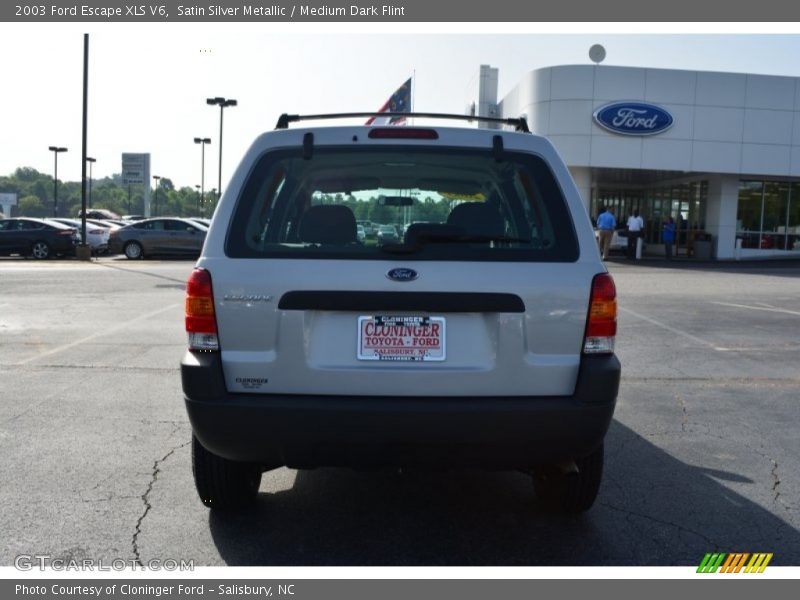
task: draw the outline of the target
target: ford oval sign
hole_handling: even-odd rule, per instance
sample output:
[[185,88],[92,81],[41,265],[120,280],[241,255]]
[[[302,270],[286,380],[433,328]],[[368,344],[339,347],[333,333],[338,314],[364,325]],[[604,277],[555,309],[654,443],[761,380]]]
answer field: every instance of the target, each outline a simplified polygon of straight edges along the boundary
[[404,282],[416,280],[418,278],[418,274],[415,270],[407,268],[394,268],[387,273],[387,277],[393,281]]
[[658,134],[670,128],[673,123],[673,117],[669,112],[655,105],[637,102],[618,102],[601,107],[594,112],[593,117],[596,123],[602,127],[612,132],[621,134],[641,136]]

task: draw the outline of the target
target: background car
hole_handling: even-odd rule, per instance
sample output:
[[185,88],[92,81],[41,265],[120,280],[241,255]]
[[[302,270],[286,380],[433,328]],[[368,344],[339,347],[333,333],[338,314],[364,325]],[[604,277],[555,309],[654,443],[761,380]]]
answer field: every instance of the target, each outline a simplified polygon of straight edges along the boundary
[[[86,220],[86,242],[90,247],[93,254],[99,254],[107,252],[111,228],[108,226],[99,225],[88,218]],[[80,240],[82,229],[81,219],[57,218],[46,219],[66,225],[75,229]]]
[[357,225],[357,239],[359,242],[363,242],[366,238],[366,233],[365,229],[363,225]]
[[378,226],[372,222],[368,220],[359,220],[356,225],[360,225],[364,228],[365,236],[368,237],[374,237],[377,233]]
[[61,223],[32,218],[14,218],[0,220],[0,255],[9,255],[18,254],[26,256],[32,256],[37,259],[46,259],[57,255],[73,254],[75,245],[80,241],[75,229]]
[[378,243],[379,244],[397,243],[400,239],[396,228],[392,225],[381,225],[378,229],[377,233]]
[[115,230],[127,225],[131,223],[122,223],[118,221],[99,219],[87,219],[87,223],[91,222],[96,225],[107,228],[110,230]]
[[128,259],[136,259],[158,255],[173,255],[196,256],[200,254],[208,230],[201,225],[187,219],[170,217],[158,217],[137,222],[112,232],[110,237],[109,250],[113,253],[124,253]]
[[206,229],[208,229],[210,225],[211,221],[212,220],[204,218],[198,217],[185,217],[185,219],[198,224]]
[[[111,219],[118,219],[121,217],[112,211],[107,209],[88,209],[86,213],[86,218]],[[82,215],[82,211],[79,211],[76,218],[80,218]]]

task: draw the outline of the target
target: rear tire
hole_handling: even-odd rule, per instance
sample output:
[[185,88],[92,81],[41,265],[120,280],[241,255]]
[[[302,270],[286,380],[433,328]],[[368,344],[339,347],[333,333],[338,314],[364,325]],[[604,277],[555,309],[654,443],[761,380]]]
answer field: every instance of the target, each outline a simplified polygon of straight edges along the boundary
[[40,240],[33,243],[31,247],[31,254],[35,259],[42,260],[49,258],[51,254],[50,250],[50,246],[45,242]]
[[535,470],[533,477],[535,491],[538,498],[550,509],[570,514],[575,514],[587,511],[593,504],[597,496],[602,478],[604,457],[604,448],[602,444],[588,455],[575,461],[579,472],[564,474],[558,468],[551,466],[545,467]]
[[137,242],[128,242],[125,246],[123,250],[126,258],[133,260],[140,259],[143,257],[143,250],[141,245]]
[[244,508],[252,504],[256,499],[261,480],[262,472],[259,466],[247,463],[234,462],[218,456],[205,449],[194,435],[192,437],[192,467],[196,488],[200,498],[204,505],[213,510],[231,510]]

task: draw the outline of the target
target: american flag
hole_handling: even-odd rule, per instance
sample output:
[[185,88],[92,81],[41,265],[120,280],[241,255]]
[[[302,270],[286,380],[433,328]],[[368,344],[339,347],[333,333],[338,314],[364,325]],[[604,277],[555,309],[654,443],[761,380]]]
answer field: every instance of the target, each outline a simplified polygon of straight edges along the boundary
[[[410,112],[411,102],[411,89],[412,79],[410,78],[400,86],[390,97],[380,109],[378,112],[382,113],[387,112]],[[371,117],[366,121],[366,125],[404,124],[407,119],[403,116],[399,117]]]

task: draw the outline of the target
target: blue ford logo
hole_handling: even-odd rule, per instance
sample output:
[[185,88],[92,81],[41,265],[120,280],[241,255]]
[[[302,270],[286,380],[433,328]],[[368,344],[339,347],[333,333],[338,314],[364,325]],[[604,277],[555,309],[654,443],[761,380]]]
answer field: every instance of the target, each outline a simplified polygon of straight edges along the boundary
[[660,107],[650,104],[635,102],[618,102],[601,107],[594,112],[593,117],[596,123],[607,130],[617,133],[629,135],[651,135],[663,132],[672,126],[674,120],[671,114]]
[[388,271],[387,276],[391,280],[400,282],[411,281],[418,279],[418,274],[415,270],[407,268],[395,268]]

